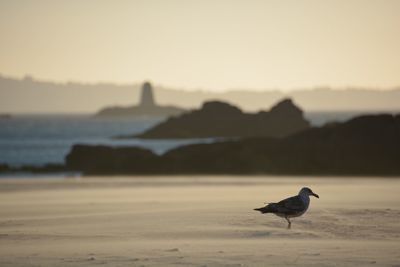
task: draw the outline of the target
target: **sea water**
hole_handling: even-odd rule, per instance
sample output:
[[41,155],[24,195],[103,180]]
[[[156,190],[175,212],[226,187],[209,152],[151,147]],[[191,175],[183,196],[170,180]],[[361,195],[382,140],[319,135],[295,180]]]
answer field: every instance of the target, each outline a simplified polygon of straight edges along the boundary
[[97,118],[89,115],[16,115],[9,119],[4,119],[0,120],[0,163],[6,163],[12,166],[31,165],[41,165],[49,163],[63,163],[66,156],[74,144],[110,145],[111,146],[138,146],[149,149],[156,153],[161,154],[170,149],[185,144],[201,142],[210,142],[210,139],[188,139],[180,140],[172,139],[164,140],[160,139],[156,140],[146,140],[134,138],[126,139],[118,139],[113,137],[123,135],[132,135],[140,133],[161,121],[161,119],[148,118],[126,119]]

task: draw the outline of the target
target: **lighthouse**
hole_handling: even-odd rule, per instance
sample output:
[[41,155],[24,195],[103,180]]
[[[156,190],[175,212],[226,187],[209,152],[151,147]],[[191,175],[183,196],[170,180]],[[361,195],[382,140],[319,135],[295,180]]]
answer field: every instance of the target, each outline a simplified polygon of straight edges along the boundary
[[156,104],[154,98],[152,85],[148,82],[144,82],[141,88],[140,96],[140,100],[138,105],[126,107],[119,107],[117,106],[104,108],[97,113],[96,116],[107,117],[139,117],[143,116],[148,117],[159,117],[174,116],[183,113],[185,109],[170,105],[163,106]]
[[145,82],[142,86],[141,96],[141,100],[140,101],[139,106],[143,108],[152,108],[156,106],[155,103],[153,95],[153,90],[152,86],[149,82]]

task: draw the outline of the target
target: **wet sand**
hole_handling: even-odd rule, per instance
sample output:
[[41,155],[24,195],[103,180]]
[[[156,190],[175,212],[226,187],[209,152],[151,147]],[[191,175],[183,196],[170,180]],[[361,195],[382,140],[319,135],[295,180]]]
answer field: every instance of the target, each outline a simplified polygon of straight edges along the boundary
[[[309,178],[295,177],[197,176],[181,177],[128,177],[45,179],[0,179],[0,266],[383,266],[400,267],[400,179],[335,177]],[[276,201],[295,194],[303,186],[308,186],[320,195],[320,199],[312,198],[309,211],[301,217],[293,220],[292,229],[288,230],[284,219],[271,215],[262,215],[252,210],[266,202]]]

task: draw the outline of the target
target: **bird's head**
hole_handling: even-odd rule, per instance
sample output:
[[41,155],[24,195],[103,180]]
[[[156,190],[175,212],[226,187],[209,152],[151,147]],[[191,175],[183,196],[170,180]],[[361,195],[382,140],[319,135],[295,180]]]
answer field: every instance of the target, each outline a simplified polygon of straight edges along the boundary
[[313,196],[317,198],[318,198],[320,197],[309,188],[308,187],[304,187],[300,190],[299,195]]

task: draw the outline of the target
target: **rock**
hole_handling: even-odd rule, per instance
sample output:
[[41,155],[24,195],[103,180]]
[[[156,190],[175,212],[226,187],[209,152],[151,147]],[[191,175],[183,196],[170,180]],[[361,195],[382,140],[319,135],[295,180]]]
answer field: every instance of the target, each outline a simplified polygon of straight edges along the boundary
[[62,164],[47,164],[43,165],[36,166],[32,165],[24,165],[22,166],[17,168],[13,168],[13,171],[16,172],[20,172],[39,173],[56,173],[65,172],[67,171],[66,167]]
[[202,112],[196,114],[200,114],[206,116],[213,116],[215,115],[223,117],[238,116],[242,115],[243,113],[240,109],[235,106],[231,105],[231,104],[219,101],[208,101],[210,102],[205,102],[202,107]]
[[12,115],[10,114],[4,113],[6,114],[0,114],[0,119],[11,119],[12,117]]
[[153,168],[157,169],[157,162],[158,156],[149,150],[136,147],[119,147],[117,148],[105,146],[74,145],[70,153],[66,157],[66,166],[69,170],[80,171],[86,174],[108,174],[141,173],[146,173]]
[[9,165],[8,164],[0,163],[0,173],[7,172],[9,172],[11,170]]
[[62,164],[49,164],[34,166],[36,165],[24,165],[17,167],[12,167],[6,164],[0,164],[0,173],[4,172],[13,173],[23,172],[28,173],[58,173],[67,171],[66,167]]
[[302,116],[303,113],[301,109],[295,105],[291,99],[287,98],[288,99],[283,99],[283,100],[279,102],[274,106],[270,109],[270,113],[278,116],[279,115],[283,117],[300,116]]
[[142,138],[197,138],[220,137],[255,137],[259,136],[270,137],[283,137],[301,131],[310,127],[309,123],[303,116],[301,109],[294,105],[290,99],[286,99],[271,108],[269,112],[262,111],[254,114],[242,112],[239,108],[224,102],[214,101],[204,103],[201,109],[185,113],[177,117],[171,118],[136,136]]
[[[159,156],[145,149],[129,147],[121,148],[115,148],[100,146],[74,146],[66,160],[68,168],[81,171],[87,174],[200,174],[267,174],[322,175],[400,175],[400,115],[395,116],[387,114],[358,117],[343,123],[337,123],[317,128],[310,128],[301,132],[282,138],[262,137],[245,138],[240,140],[219,142],[210,144],[195,144],[179,147]],[[233,109],[227,107],[226,112],[231,114]]]

